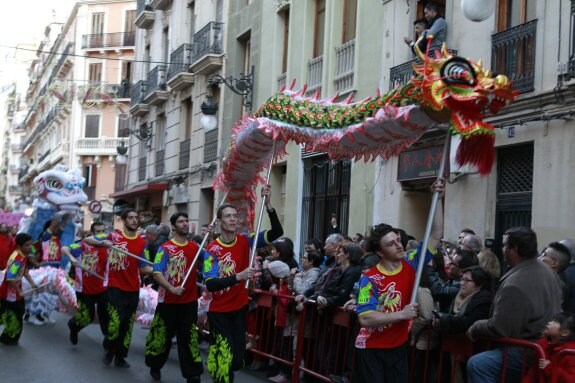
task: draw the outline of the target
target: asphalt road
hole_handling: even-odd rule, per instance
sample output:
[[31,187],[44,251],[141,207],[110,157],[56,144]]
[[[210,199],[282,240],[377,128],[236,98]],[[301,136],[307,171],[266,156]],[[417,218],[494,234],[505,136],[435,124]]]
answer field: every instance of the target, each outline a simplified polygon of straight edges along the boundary
[[[68,383],[103,383],[153,382],[144,363],[144,348],[147,332],[138,323],[134,326],[132,342],[127,360],[132,366],[128,370],[105,366],[102,362],[103,350],[101,346],[102,336],[97,325],[92,324],[80,332],[78,345],[73,347],[68,338],[69,332],[66,324],[69,317],[55,312],[56,323],[37,326],[26,323],[18,346],[7,346],[0,344],[0,382],[21,383],[49,382]],[[177,349],[173,347],[168,361],[162,370],[162,382],[167,383],[186,382],[181,375],[177,358]],[[252,372],[246,369],[236,373],[235,382],[266,382],[265,374]],[[205,366],[202,382],[211,382]]]

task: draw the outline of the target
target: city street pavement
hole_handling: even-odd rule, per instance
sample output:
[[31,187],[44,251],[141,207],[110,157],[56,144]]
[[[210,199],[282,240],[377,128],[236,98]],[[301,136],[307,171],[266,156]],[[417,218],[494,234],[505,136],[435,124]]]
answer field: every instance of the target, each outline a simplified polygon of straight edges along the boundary
[[[80,332],[78,346],[73,346],[69,341],[69,333],[67,325],[68,316],[55,312],[56,323],[37,326],[25,323],[24,330],[18,346],[7,346],[0,344],[0,382],[15,383],[57,382],[62,383],[110,383],[153,382],[148,369],[144,363],[144,350],[145,340],[148,330],[142,329],[140,324],[135,323],[131,346],[127,360],[132,368],[120,369],[112,366],[108,367],[102,363],[103,351],[101,346],[102,338],[98,325],[92,324]],[[177,358],[177,348],[173,347],[168,361],[162,370],[162,382],[167,383],[186,382],[181,375]],[[250,382],[266,382],[264,373],[256,373],[245,369],[236,373],[235,382],[245,383]],[[201,382],[211,382],[205,364]],[[204,363],[207,358],[203,352]]]

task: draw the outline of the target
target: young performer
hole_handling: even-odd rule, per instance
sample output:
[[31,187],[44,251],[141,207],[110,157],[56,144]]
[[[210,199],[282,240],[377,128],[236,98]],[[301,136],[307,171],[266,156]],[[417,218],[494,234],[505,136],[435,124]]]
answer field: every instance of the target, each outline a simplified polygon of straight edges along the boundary
[[[85,243],[91,246],[102,246],[108,248],[107,279],[107,287],[109,322],[104,344],[108,348],[103,360],[105,365],[109,365],[114,358],[116,367],[125,368],[131,367],[126,360],[129,348],[134,320],[134,316],[139,302],[140,273],[147,274],[152,273],[152,268],[144,263],[144,252],[146,245],[145,239],[138,235],[139,219],[138,213],[133,208],[126,208],[121,214],[123,225],[122,232],[112,232],[108,234],[101,234],[85,239]],[[110,249],[112,246],[126,251],[143,259],[141,261],[115,249]]]
[[[108,248],[91,246],[82,241],[62,248],[62,253],[70,258],[72,264],[75,268],[75,280],[74,284],[78,305],[78,310],[75,316],[68,321],[68,326],[70,330],[69,340],[75,346],[78,342],[78,333],[85,327],[92,323],[97,309],[99,323],[102,334],[106,336],[109,317],[107,309],[108,302],[104,278],[108,256]],[[96,236],[105,234],[105,225],[101,222],[97,221],[92,223],[91,228],[91,233]],[[107,349],[105,343],[103,348]]]
[[[158,292],[158,303],[150,331],[146,341],[145,359],[146,365],[150,367],[150,373],[154,380],[161,380],[161,369],[168,358],[171,347],[171,339],[176,335],[179,361],[182,375],[186,378],[188,383],[201,381],[200,376],[203,371],[202,362],[199,351],[197,322],[198,304],[198,290],[196,284],[197,269],[201,260],[197,260],[189,277],[183,285],[185,277],[200,247],[194,242],[189,242],[187,238],[189,227],[189,222],[187,213],[178,212],[171,216],[170,221],[174,238],[160,246],[155,257],[153,278],[160,285]],[[217,277],[217,260],[210,254],[202,250],[199,255],[203,262],[204,280],[211,285],[211,279]],[[242,279],[247,279],[248,275],[247,270],[242,274]]]
[[[210,330],[210,346],[207,365],[209,373],[214,382],[233,382],[234,375],[233,371],[240,369],[243,365],[245,346],[246,315],[248,300],[248,292],[243,282],[213,293],[213,299],[210,305],[208,315]],[[262,191],[271,224],[271,230],[248,234],[237,234],[237,210],[232,204],[224,204],[217,209],[217,221],[221,229],[221,235],[208,246],[207,251],[217,256],[218,260],[218,274],[222,281],[234,281],[242,279],[241,272],[248,269],[252,272],[249,262],[250,248],[255,240],[258,247],[264,247],[283,234],[283,229],[277,215],[270,202],[271,194],[271,186],[266,185]],[[209,285],[208,290],[213,291]]]
[[29,282],[32,289],[37,288],[29,274],[27,268],[28,264],[27,255],[31,250],[32,244],[32,240],[31,236],[25,233],[16,234],[15,240],[17,248],[8,259],[5,278],[0,286],[0,323],[5,326],[0,338],[0,342],[6,345],[17,345],[23,329],[23,318],[25,307],[22,288],[22,277],[25,277]]

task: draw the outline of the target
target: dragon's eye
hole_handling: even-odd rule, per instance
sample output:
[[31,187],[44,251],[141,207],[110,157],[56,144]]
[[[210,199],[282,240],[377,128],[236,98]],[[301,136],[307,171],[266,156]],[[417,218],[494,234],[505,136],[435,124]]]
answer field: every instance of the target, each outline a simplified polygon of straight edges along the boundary
[[61,189],[63,186],[61,182],[56,178],[50,178],[46,181],[46,185],[51,189]]
[[440,71],[441,78],[447,85],[468,85],[472,86],[476,84],[476,74],[474,69],[468,61],[460,57],[454,57],[446,61]]

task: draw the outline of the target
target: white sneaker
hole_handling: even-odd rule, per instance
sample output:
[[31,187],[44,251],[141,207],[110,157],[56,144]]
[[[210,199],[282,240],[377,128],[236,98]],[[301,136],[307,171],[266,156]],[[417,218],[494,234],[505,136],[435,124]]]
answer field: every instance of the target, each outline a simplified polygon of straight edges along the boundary
[[49,323],[52,324],[56,323],[56,320],[52,314],[43,313],[42,316],[44,319],[45,323]]
[[45,324],[45,321],[42,321],[35,316],[32,316],[28,319],[28,323],[33,324],[31,325],[41,326]]

